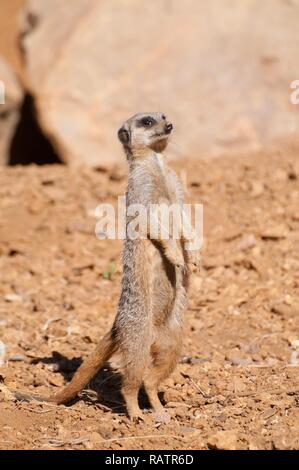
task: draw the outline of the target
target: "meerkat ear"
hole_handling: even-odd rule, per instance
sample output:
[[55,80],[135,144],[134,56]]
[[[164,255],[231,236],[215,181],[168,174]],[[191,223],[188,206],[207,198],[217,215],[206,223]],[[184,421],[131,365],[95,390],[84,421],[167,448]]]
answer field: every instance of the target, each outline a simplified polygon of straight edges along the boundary
[[121,143],[124,145],[128,144],[130,139],[128,130],[127,130],[124,126],[120,128],[118,132],[118,137]]

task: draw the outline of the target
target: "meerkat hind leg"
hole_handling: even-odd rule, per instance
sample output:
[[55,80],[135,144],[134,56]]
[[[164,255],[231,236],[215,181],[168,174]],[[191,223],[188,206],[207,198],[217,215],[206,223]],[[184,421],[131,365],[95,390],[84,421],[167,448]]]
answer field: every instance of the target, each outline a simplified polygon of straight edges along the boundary
[[135,350],[129,353],[124,355],[124,361],[126,365],[123,372],[123,377],[122,394],[126,403],[127,412],[131,420],[137,422],[143,419],[142,411],[139,406],[138,399],[139,391],[141,387],[143,381],[144,371],[148,368],[149,354],[148,350],[148,358],[145,350],[143,356],[138,355]]
[[171,373],[174,369],[177,363],[178,358],[179,346],[175,340],[174,340],[172,344],[165,347],[165,345],[161,346],[162,343],[160,342],[161,338],[159,338],[159,345],[156,344],[153,349],[153,365],[149,371],[147,376],[144,382],[145,389],[151,404],[151,405],[156,413],[164,412],[165,414],[164,408],[158,396],[158,387],[161,381],[167,378]]
[[148,382],[145,386],[146,392],[148,396],[148,398],[152,407],[155,412],[160,412],[164,411],[164,408],[159,398],[158,393],[158,387],[155,383],[155,385],[151,384],[149,386]]
[[170,421],[170,416],[168,412],[164,408],[162,404],[158,395],[158,386],[161,381],[162,380],[167,377],[169,369],[168,365],[164,367],[162,366],[157,366],[152,368],[151,373],[151,377],[146,379],[144,385],[149,400],[153,411],[153,416],[155,420],[160,422],[167,423]]
[[132,421],[138,421],[139,419],[143,419],[142,415],[142,411],[139,406],[138,402],[138,398],[139,390],[141,385],[141,381],[131,380],[130,376],[124,377],[124,384],[122,389],[122,393],[126,403],[127,411],[129,416]]

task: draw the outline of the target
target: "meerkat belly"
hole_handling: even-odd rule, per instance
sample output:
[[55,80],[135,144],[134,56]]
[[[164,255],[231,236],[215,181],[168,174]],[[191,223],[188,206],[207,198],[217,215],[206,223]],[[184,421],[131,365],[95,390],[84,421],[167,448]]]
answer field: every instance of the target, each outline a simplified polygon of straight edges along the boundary
[[159,248],[150,241],[148,241],[146,247],[149,271],[149,283],[151,303],[150,306],[152,319],[154,324],[161,325],[167,320],[168,316],[171,311],[175,296],[175,269],[168,261]]

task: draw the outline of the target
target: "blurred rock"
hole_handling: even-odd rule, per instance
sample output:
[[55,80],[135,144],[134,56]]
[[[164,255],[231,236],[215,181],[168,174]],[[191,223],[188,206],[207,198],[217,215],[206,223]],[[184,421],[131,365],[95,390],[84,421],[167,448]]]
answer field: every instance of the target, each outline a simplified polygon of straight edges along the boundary
[[5,301],[8,302],[21,302],[23,301],[23,297],[21,295],[15,294],[8,294],[4,296]]
[[208,447],[212,449],[223,450],[234,450],[238,449],[238,436],[236,432],[231,430],[226,430],[228,431],[219,431],[215,434],[210,437],[208,441]]
[[237,249],[241,251],[245,251],[256,246],[257,242],[257,240],[254,234],[251,234],[244,236],[237,246]]
[[294,318],[298,317],[299,310],[299,306],[290,306],[283,303],[277,303],[272,306],[271,311],[276,314],[286,318]]
[[267,240],[277,240],[281,239],[286,238],[289,232],[288,228],[283,224],[278,224],[280,225],[269,226],[271,227],[265,227],[265,228],[261,234],[262,239]]
[[92,444],[96,444],[96,445],[101,443],[103,442],[103,438],[100,434],[96,432],[92,432],[90,435],[90,442],[91,440]]
[[[9,159],[9,150],[11,141],[19,119],[21,105],[23,98],[23,93],[14,72],[4,58],[0,55],[0,82],[1,80],[0,89],[0,165],[4,165],[8,163]],[[4,86],[4,91],[3,88],[2,83]],[[5,95],[3,96],[3,90]]]
[[6,345],[0,340],[0,366],[3,366],[5,362],[6,349]]
[[[297,46],[299,34],[295,3],[266,0],[262,2],[242,1],[166,0],[159,2],[141,2],[137,0],[119,0],[115,2],[87,0],[68,2],[64,0],[28,0],[23,16],[22,41],[28,85],[37,105],[40,123],[64,161],[78,164],[84,162],[93,166],[110,167],[125,160],[115,134],[120,125],[131,115],[141,111],[163,110],[175,124],[175,143],[170,147],[173,156],[199,155],[203,152],[215,155],[226,151],[239,153],[241,149],[256,149],[275,138],[294,132],[298,129],[299,117],[296,106],[290,106],[291,83],[298,74],[298,53]],[[263,187],[254,187],[253,193],[254,198],[262,193]]]
[[64,384],[63,376],[55,374],[57,375],[54,375],[49,378],[49,382],[50,384],[58,387],[62,387]]
[[265,189],[264,183],[260,181],[252,181],[251,184],[250,196],[253,198],[256,198],[263,194],[263,193]]

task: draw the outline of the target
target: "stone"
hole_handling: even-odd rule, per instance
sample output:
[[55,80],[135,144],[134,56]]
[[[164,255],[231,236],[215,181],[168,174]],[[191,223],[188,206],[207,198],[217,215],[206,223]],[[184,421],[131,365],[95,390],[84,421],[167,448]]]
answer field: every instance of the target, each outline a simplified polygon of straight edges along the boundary
[[261,234],[262,239],[267,240],[279,240],[287,237],[289,232],[288,228],[284,225],[282,224],[278,224],[280,225],[275,225],[271,227],[267,227]]
[[257,242],[257,240],[254,234],[250,234],[245,236],[244,236],[237,246],[237,249],[241,251],[245,251],[252,248],[256,246]]
[[6,346],[0,339],[0,366],[3,366],[5,363],[6,347]]
[[90,439],[91,443],[96,445],[101,443],[103,442],[103,438],[99,433],[94,431],[90,435]]
[[23,92],[15,74],[10,66],[2,56],[0,56],[0,165],[6,165],[9,161],[9,155],[10,147],[14,133],[20,117],[20,110],[23,98]]
[[236,450],[238,447],[238,436],[236,432],[228,430],[224,431],[219,431],[208,439],[208,447],[212,449],[223,450]]
[[[171,148],[171,155],[178,157],[192,156],[196,158],[201,154],[218,155],[224,151],[239,153],[241,149],[256,149],[280,135],[286,135],[298,127],[299,117],[290,106],[285,85],[297,74],[297,50],[293,47],[298,37],[298,25],[292,8],[286,8],[278,2],[259,2],[256,8],[252,10],[250,1],[232,0],[229,8],[217,0],[202,2],[194,0],[163,2],[141,2],[137,0],[120,0],[116,2],[87,0],[68,2],[61,0],[27,0],[23,15],[21,36],[27,86],[33,96],[42,130],[51,140],[62,161],[79,165],[83,163],[100,168],[111,167],[125,160],[116,134],[123,121],[136,112],[158,110],[164,111],[175,124],[175,141]],[[268,55],[269,43],[275,52],[275,68],[262,58]],[[253,188],[253,196],[257,197],[264,190],[260,185]],[[275,27],[263,27],[270,15]]]
[[260,181],[252,181],[251,184],[250,196],[253,198],[256,198],[262,195],[265,189],[264,183]]

